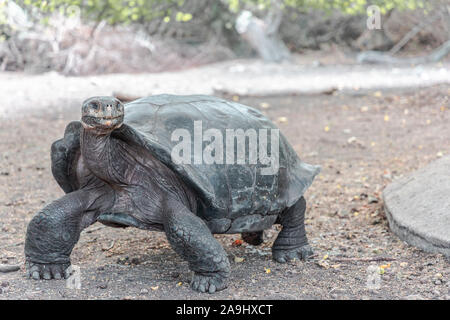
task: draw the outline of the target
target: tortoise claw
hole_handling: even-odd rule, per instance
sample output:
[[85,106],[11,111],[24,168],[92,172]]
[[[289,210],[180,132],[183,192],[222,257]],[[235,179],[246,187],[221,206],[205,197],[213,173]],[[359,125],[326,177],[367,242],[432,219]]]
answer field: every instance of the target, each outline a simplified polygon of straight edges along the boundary
[[47,280],[54,279],[58,280],[62,279],[62,275],[67,278],[66,270],[70,265],[70,263],[58,264],[44,264],[29,262],[27,262],[27,274],[29,278],[36,280],[44,279]]
[[212,272],[207,274],[203,273],[195,273],[192,280],[191,285],[192,289],[199,292],[204,293],[214,293],[221,290],[225,289],[227,286],[226,282],[227,278],[227,275],[223,275],[222,272]]
[[273,259],[274,260],[280,263],[285,263],[291,261],[295,259],[303,260],[307,260],[308,258],[309,257],[313,255],[313,251],[311,247],[309,245],[305,245],[298,248],[286,250],[278,249],[274,249],[272,253]]

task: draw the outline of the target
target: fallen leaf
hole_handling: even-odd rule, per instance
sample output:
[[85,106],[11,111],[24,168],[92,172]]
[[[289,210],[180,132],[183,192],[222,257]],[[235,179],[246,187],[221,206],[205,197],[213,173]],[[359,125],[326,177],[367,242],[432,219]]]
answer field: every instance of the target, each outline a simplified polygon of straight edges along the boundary
[[244,261],[244,258],[235,256],[234,260],[236,263],[240,263]]
[[349,144],[351,144],[357,141],[357,138],[353,136],[351,137],[347,140],[348,145]]
[[239,239],[238,239],[234,241],[233,240],[232,246],[237,247],[237,246],[241,246],[243,244],[243,240]]
[[363,112],[368,112],[369,111],[369,107],[368,106],[364,106],[360,108],[360,111]]
[[260,105],[261,108],[266,109],[270,107],[270,104],[266,102],[262,102]]

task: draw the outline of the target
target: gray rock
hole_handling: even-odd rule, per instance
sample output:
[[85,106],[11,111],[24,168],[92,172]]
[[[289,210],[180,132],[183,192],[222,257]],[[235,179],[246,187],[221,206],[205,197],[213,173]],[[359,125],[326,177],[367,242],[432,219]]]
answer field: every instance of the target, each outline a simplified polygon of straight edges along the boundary
[[385,209],[391,230],[400,238],[411,245],[415,246],[431,253],[441,253],[449,257],[450,255],[450,157],[445,157],[434,162],[407,177],[402,178],[394,182],[387,186],[383,193]]
[[144,288],[145,289],[141,289],[140,294],[144,295],[149,293],[149,291],[148,290]]
[[0,273],[4,273],[13,272],[20,270],[20,265],[12,265],[0,264]]
[[370,204],[377,203],[379,202],[378,198],[377,198],[373,196],[369,196],[368,199],[368,203]]

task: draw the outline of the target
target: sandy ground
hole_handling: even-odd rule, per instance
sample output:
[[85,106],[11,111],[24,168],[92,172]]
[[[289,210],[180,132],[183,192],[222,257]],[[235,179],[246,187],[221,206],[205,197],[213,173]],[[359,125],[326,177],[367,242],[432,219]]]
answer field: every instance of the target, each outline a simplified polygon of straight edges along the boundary
[[162,93],[187,94],[217,94],[226,93],[258,96],[278,94],[279,95],[320,92],[335,90],[344,90],[401,88],[423,86],[445,83],[450,84],[450,61],[425,65],[394,67],[390,66],[346,64],[340,65],[327,64],[326,60],[319,60],[309,64],[293,63],[272,64],[254,60],[233,60],[175,72],[166,72],[147,74],[114,74],[84,77],[66,77],[53,72],[44,74],[0,73],[0,92],[2,99],[0,106],[0,117],[8,117],[25,110],[51,107],[59,109],[76,100],[83,100],[94,95],[110,95],[114,92],[135,96],[143,96]]
[[[284,265],[271,261],[270,247],[277,234],[277,226],[266,232],[264,245],[257,247],[232,245],[239,235],[217,236],[230,257],[232,272],[228,289],[212,295],[195,293],[189,288],[190,274],[186,262],[182,261],[168,245],[164,234],[133,229],[112,229],[96,224],[84,231],[72,255],[72,263],[81,267],[82,286],[80,290],[66,289],[65,281],[36,281],[26,279],[23,265],[18,272],[0,273],[0,299],[265,299],[450,299],[450,263],[443,255],[425,253],[404,243],[389,231],[380,197],[383,188],[392,180],[424,165],[450,151],[450,85],[444,84],[420,89],[346,90],[327,95],[310,95],[259,97],[229,97],[260,109],[276,122],[304,161],[323,166],[323,171],[306,194],[308,206],[306,225],[308,236],[316,254],[309,262],[295,262]],[[39,80],[25,77],[21,89],[2,109],[13,109],[0,122],[0,264],[23,264],[23,244],[26,227],[33,215],[45,205],[63,194],[51,176],[49,151],[51,143],[62,136],[65,125],[71,120],[78,119],[81,96],[75,98],[61,97],[73,79],[55,81],[54,94],[60,98],[49,97],[45,90],[36,106],[48,106],[43,111],[26,100],[28,87]],[[367,282],[373,274],[372,265],[380,279],[379,287],[368,286]],[[95,90],[94,86],[82,94],[89,97]],[[17,77],[1,74],[0,79],[9,87],[4,77]],[[80,83],[89,80],[77,78]]]

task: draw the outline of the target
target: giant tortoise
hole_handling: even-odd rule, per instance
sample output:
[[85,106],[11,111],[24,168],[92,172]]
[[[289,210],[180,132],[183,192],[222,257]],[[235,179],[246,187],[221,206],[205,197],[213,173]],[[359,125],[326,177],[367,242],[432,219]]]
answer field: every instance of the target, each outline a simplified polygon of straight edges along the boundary
[[[255,245],[262,243],[263,230],[280,223],[283,227],[272,247],[273,259],[281,263],[296,259],[305,259],[312,254],[305,232],[304,219],[306,205],[303,195],[321,168],[302,162],[279,129],[259,111],[241,104],[210,96],[194,95],[190,96],[156,95],[133,101],[125,105],[113,97],[93,97],[83,103],[81,120],[68,123],[63,138],[54,142],[51,149],[52,171],[55,179],[66,194],[41,210],[30,222],[27,230],[25,248],[28,275],[34,279],[60,279],[67,276],[66,270],[70,265],[70,255],[83,229],[97,222],[113,227],[134,227],[147,230],[163,231],[174,250],[186,260],[194,273],[191,285],[194,290],[211,293],[226,288],[231,267],[226,252],[212,234],[242,233],[243,240]],[[178,158],[174,159],[174,149],[179,151]],[[188,147],[193,149],[180,149],[180,144]],[[272,162],[274,171],[268,170]]]

